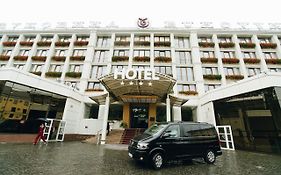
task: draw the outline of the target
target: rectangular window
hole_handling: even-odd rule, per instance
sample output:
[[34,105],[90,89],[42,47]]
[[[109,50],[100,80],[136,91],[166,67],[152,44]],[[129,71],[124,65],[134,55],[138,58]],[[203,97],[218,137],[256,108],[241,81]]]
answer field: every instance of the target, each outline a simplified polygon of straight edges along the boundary
[[2,54],[6,56],[10,56],[12,52],[12,50],[3,50],[3,53]]
[[154,42],[170,42],[170,36],[155,36],[154,38]]
[[218,75],[218,68],[216,67],[202,67],[203,75]]
[[42,70],[43,65],[39,65],[33,64],[31,70],[33,72],[41,72]]
[[269,68],[270,72],[281,72],[281,68]]
[[176,51],[175,54],[176,59],[178,63],[183,64],[192,64],[191,53],[192,52],[182,51]]
[[134,37],[134,41],[148,41],[149,43],[150,39],[150,36],[146,36],[144,35],[142,36],[136,36]]
[[95,50],[94,58],[93,62],[96,63],[102,63],[107,62],[109,53],[109,51],[107,51],[97,50],[96,52]]
[[150,51],[148,50],[134,50],[134,57],[138,56],[142,57],[147,56],[145,57],[150,57]]
[[115,39],[115,41],[125,41],[123,42],[128,41],[129,43],[130,39],[130,36],[116,36]]
[[39,56],[47,56],[47,52],[49,51],[46,50],[38,50],[36,55]]
[[20,50],[19,55],[24,56],[28,56],[30,50]]
[[129,50],[114,50],[113,56],[129,56]]
[[111,46],[110,45],[111,38],[107,36],[98,36],[97,40],[96,47],[101,47],[102,48]]
[[106,74],[106,72],[107,66],[92,66],[91,77],[91,79],[98,79]]
[[212,38],[210,37],[199,37],[198,40],[198,42],[212,42]]
[[55,56],[66,56],[66,50],[55,50]]
[[154,56],[157,57],[171,57],[171,51],[167,50],[157,50],[155,51],[154,52]]
[[52,42],[52,38],[54,37],[48,36],[42,36],[41,39],[41,41],[46,42]]
[[18,37],[14,36],[9,36],[8,39],[9,42],[16,42],[18,39]]
[[171,76],[172,76],[172,67],[170,66],[155,66],[154,69],[155,67],[155,72],[168,75]]
[[62,42],[70,42],[71,38],[70,36],[59,36],[59,41]]
[[24,64],[14,64],[14,67],[20,70],[23,70],[24,66]]
[[235,56],[234,52],[221,52],[223,58],[235,58]]
[[24,40],[28,42],[33,42],[35,38],[34,36],[25,36],[25,39]]
[[247,68],[248,74],[249,76],[253,76],[261,73],[261,72],[260,68]]
[[240,37],[238,38],[240,43],[251,43],[252,42],[250,37]]
[[260,43],[271,43],[271,38],[259,38]]
[[201,51],[200,54],[201,58],[214,58],[215,56],[213,51]]
[[204,87],[206,93],[208,91],[211,90],[215,89],[221,86],[218,84],[205,84]]
[[264,52],[265,59],[277,59],[277,56],[275,52]]
[[174,41],[175,43],[175,47],[178,48],[190,48],[189,39],[188,37],[175,37]]
[[253,52],[242,52],[242,53],[244,56],[244,58],[256,58],[256,54]]
[[228,43],[232,42],[231,38],[229,37],[219,37],[218,40],[220,43]]
[[86,50],[84,49],[76,49],[74,50],[73,51],[73,56],[84,56],[84,54]]
[[69,72],[81,72],[83,68],[83,65],[70,65],[69,68]]
[[138,65],[133,65],[132,68],[135,69],[149,69],[150,67],[151,66]]
[[239,68],[235,67],[225,67],[224,70],[225,75],[240,75],[240,73]]
[[121,71],[124,67],[124,69],[128,69],[128,66],[122,65],[113,65],[111,69],[111,73],[114,73],[116,69],[119,71]]
[[100,84],[102,83],[96,82],[88,82],[88,86],[87,89],[104,89],[102,85]]
[[51,64],[49,70],[51,72],[62,72],[62,65]]
[[88,41],[89,40],[89,36],[77,36],[77,39],[75,40],[80,41]]
[[189,68],[183,67],[178,68],[180,67],[176,68],[177,70],[177,76],[178,80],[185,81],[194,81],[193,71],[192,68],[188,67]]
[[196,85],[194,84],[178,84],[177,87],[179,92],[182,91],[196,91]]

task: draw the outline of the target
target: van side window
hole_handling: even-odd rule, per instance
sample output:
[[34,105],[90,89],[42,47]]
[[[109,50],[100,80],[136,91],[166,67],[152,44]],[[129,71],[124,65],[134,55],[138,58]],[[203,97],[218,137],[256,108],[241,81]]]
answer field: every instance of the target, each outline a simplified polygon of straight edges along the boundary
[[171,136],[169,137],[173,137],[173,138],[181,136],[180,135],[180,129],[179,125],[172,125],[168,127],[165,131],[165,133],[169,133]]
[[201,127],[202,131],[201,129],[202,133],[202,136],[216,136],[217,134],[215,128],[211,126],[207,125],[202,125]]
[[184,137],[188,137],[201,136],[201,129],[199,125],[185,124],[187,125],[183,125],[183,135]]

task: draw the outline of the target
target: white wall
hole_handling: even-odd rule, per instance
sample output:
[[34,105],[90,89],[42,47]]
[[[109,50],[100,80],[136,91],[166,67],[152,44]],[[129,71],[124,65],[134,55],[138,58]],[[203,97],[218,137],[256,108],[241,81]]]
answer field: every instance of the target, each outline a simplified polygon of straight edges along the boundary
[[208,103],[207,103],[201,106],[200,116],[199,114],[197,117],[197,121],[200,122],[206,122],[211,124],[216,125],[215,116],[213,105],[213,104],[214,103],[210,102]]
[[179,107],[173,106],[172,110],[173,120],[176,121],[182,121],[181,112],[181,107]]
[[66,122],[65,134],[75,134],[79,133],[79,126],[78,126],[80,122],[79,118],[79,111],[81,107],[81,103],[78,101],[71,98],[67,98],[65,106],[65,108],[63,116],[63,120],[67,121]]

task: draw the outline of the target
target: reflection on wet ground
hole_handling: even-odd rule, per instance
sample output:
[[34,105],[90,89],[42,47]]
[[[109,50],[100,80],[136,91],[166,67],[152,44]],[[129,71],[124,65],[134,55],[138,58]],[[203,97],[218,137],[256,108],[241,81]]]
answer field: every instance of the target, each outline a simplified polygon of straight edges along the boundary
[[218,174],[227,175],[255,175],[259,174],[264,175],[281,175],[281,156],[241,151],[223,151],[223,156],[217,157],[217,162],[213,165],[206,164],[203,160],[199,159],[184,162],[180,161],[175,161],[171,162],[161,170],[155,171],[148,166],[143,164],[137,164],[127,156],[127,147],[123,145],[98,145],[76,142],[65,142],[63,143],[48,143],[47,145],[41,144],[35,146],[31,144],[0,144],[0,175],[21,175],[26,174],[31,175],[44,174],[53,175],[51,174],[76,175],[85,175],[89,174],[94,175],[110,175],[114,174],[121,175],[131,175],[135,174],[140,175],[147,175],[151,174],[162,175],[183,175],[190,174],[203,175],[207,174],[214,175]]

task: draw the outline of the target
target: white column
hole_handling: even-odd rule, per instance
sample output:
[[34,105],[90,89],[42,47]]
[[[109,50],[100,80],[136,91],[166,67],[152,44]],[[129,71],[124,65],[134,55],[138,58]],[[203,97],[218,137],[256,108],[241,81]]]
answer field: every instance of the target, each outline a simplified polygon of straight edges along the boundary
[[216,34],[214,34],[213,37],[213,41],[215,44],[214,48],[215,50],[215,57],[219,58],[218,59],[218,70],[220,73],[222,78],[221,81],[222,85],[226,85],[226,80],[225,76],[224,69],[222,61],[222,57],[220,51],[220,49],[218,43],[219,42]]
[[173,113],[173,118],[172,116],[173,120],[174,121],[182,121],[181,108],[182,107],[177,106],[173,106],[172,110],[173,109],[172,115]]
[[246,78],[248,77],[248,73],[246,67],[246,65],[245,65],[241,49],[240,50],[239,40],[236,34],[234,34],[232,38],[234,43],[235,43],[235,51],[236,59],[237,57],[239,59],[239,63],[242,76],[243,74],[245,79]]
[[106,137],[107,131],[107,125],[108,119],[109,107],[110,103],[109,94],[106,98],[104,111],[103,124],[102,131],[101,144],[105,144]]
[[169,95],[167,95],[166,102],[166,118],[167,122],[170,122],[171,120],[171,115],[170,100]]
[[261,71],[263,72],[267,72],[268,70],[268,69],[265,59],[264,54],[260,46],[260,43],[258,38],[257,35],[253,35],[252,40],[252,42],[256,44],[256,49],[255,47],[256,51],[256,54],[259,59],[260,57],[261,63]]

